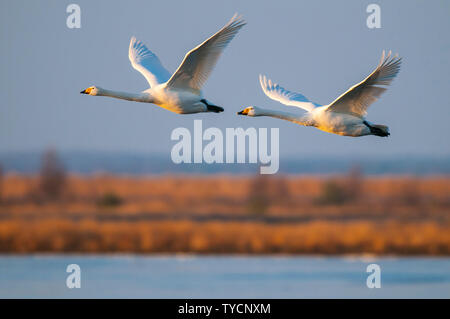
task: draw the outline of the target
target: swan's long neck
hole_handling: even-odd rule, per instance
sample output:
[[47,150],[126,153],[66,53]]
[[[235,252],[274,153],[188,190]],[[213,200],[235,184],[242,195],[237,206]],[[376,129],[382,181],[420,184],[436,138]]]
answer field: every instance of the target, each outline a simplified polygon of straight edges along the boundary
[[260,109],[258,116],[267,116],[277,118],[284,120],[290,121],[300,125],[311,126],[312,124],[311,120],[308,114],[303,115],[299,115],[287,112],[264,109]]
[[150,94],[146,93],[133,93],[116,91],[105,89],[99,89],[97,96],[106,96],[114,98],[126,100],[130,101],[143,102],[147,102],[152,103],[152,98]]

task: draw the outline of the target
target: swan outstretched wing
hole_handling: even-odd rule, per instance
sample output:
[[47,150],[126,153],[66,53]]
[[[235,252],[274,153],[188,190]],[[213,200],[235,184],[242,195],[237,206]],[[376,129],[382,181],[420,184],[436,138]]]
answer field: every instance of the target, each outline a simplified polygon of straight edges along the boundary
[[349,114],[363,118],[367,112],[367,108],[380,97],[383,92],[388,89],[380,86],[388,86],[400,71],[401,59],[396,55],[392,57],[390,51],[386,57],[384,50],[380,62],[376,69],[365,79],[361,82],[353,86],[328,106],[326,111]]
[[162,65],[158,57],[151,51],[140,41],[133,37],[132,37],[130,42],[129,51],[129,57],[131,64],[133,68],[140,72],[146,79],[151,87],[153,87],[159,84],[164,83],[170,78],[170,74]]
[[197,47],[188,52],[179,67],[169,80],[167,85],[173,87],[188,89],[198,92],[207,79],[221,54],[224,49],[237,33],[245,24],[245,22],[240,16],[234,15],[232,19],[219,31]]
[[303,95],[299,93],[289,91],[268,79],[264,75],[260,75],[259,78],[261,86],[264,92],[268,97],[281,103],[290,106],[295,106],[303,109],[307,111],[311,111],[316,107],[320,105],[311,101]]

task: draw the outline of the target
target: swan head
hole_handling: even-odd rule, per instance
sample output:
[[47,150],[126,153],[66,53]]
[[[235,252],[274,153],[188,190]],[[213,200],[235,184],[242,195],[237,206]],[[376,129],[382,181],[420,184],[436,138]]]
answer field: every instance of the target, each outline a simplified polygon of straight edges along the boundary
[[101,89],[101,88],[94,86],[90,86],[92,87],[89,87],[79,93],[83,94],[94,95],[92,96],[98,95]]
[[257,116],[262,116],[262,110],[254,106],[251,106],[247,107],[241,111],[236,113],[239,115],[250,116],[252,117]]

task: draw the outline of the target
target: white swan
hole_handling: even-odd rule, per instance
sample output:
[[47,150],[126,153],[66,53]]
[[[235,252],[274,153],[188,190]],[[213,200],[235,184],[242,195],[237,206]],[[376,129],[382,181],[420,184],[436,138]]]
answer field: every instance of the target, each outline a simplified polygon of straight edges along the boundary
[[373,124],[365,120],[366,111],[369,106],[378,99],[387,88],[380,86],[388,86],[398,73],[400,68],[401,60],[397,55],[391,57],[391,51],[386,57],[384,50],[380,62],[376,69],[365,79],[361,82],[353,86],[329,105],[322,105],[309,101],[306,97],[301,94],[289,91],[272,82],[265,77],[260,75],[260,83],[265,94],[270,98],[286,105],[300,107],[308,112],[302,116],[290,113],[263,109],[258,107],[252,106],[246,108],[236,114],[251,116],[268,116],[287,120],[301,125],[312,126],[324,131],[340,135],[357,137],[358,136],[373,135],[386,137],[390,135],[388,127],[384,125]]
[[158,57],[141,42],[132,37],[129,48],[129,58],[133,67],[145,77],[151,87],[140,93],[128,93],[109,90],[94,86],[87,88],[79,93],[97,96],[105,96],[132,101],[152,103],[173,112],[181,114],[204,112],[222,112],[223,108],[211,104],[202,97],[201,87],[206,81],[223,50],[245,24],[240,16],[234,15],[230,21],[220,30],[204,42],[187,53],[181,64],[172,76],[162,65]]

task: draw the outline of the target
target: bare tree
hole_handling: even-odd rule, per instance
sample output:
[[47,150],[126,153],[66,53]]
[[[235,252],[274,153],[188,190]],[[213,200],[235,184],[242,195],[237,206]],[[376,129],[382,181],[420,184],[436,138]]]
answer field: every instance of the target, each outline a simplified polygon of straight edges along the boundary
[[338,180],[334,179],[328,179],[322,183],[321,193],[316,199],[316,204],[333,205],[337,205],[344,204],[348,200],[347,195],[346,188]]
[[346,179],[347,196],[347,200],[352,201],[357,201],[362,196],[363,190],[363,173],[361,167],[356,164],[351,167]]
[[268,176],[264,175],[256,174],[252,179],[247,200],[248,209],[251,214],[262,214],[266,213],[271,200],[270,191],[270,182]]
[[325,181],[322,185],[322,189],[320,194],[316,201],[319,204],[339,205],[350,202],[356,201],[360,198],[362,194],[363,180],[363,174],[360,167],[357,165],[352,166],[347,175],[344,179],[329,179]]
[[50,199],[57,199],[61,197],[64,191],[66,183],[66,174],[64,166],[58,155],[55,150],[47,150],[42,157],[42,161],[40,173],[39,187],[42,194],[45,198]]

